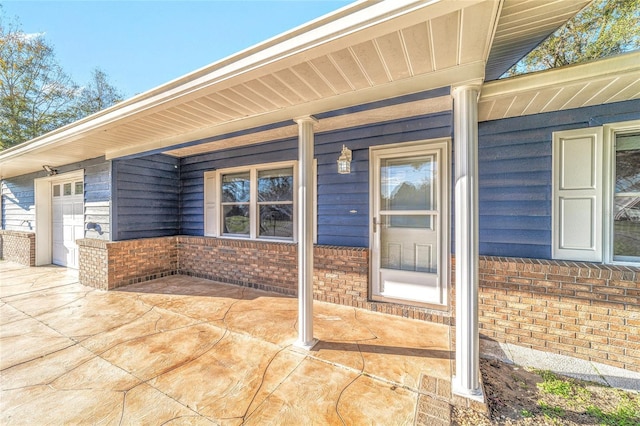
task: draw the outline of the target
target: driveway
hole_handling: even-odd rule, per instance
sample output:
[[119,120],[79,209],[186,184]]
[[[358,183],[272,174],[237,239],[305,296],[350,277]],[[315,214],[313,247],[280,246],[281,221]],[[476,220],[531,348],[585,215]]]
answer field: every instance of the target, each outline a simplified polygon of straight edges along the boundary
[[320,342],[309,352],[292,345],[297,337],[297,299],[271,293],[178,275],[106,292],[79,285],[76,272],[55,266],[30,268],[7,262],[0,262],[0,425],[85,424],[131,424],[200,425],[281,424],[296,425],[319,424],[414,424],[420,411],[418,401],[425,380],[450,380],[449,327],[314,301],[314,335]]

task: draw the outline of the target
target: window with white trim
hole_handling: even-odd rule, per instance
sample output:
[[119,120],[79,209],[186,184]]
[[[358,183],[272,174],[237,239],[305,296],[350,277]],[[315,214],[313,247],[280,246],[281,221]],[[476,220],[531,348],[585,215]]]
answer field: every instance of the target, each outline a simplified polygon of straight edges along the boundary
[[612,217],[613,221],[612,238],[613,261],[630,262],[640,262],[640,128],[636,131],[629,133],[615,133],[615,153],[613,167],[614,182],[613,189],[613,206]]
[[597,127],[557,132],[553,133],[553,241],[552,254],[554,259],[577,260],[610,263],[640,263],[640,120]]
[[275,163],[205,172],[205,186],[204,209],[205,235],[226,237],[294,241],[296,232],[295,197],[296,165],[294,161],[293,162]]

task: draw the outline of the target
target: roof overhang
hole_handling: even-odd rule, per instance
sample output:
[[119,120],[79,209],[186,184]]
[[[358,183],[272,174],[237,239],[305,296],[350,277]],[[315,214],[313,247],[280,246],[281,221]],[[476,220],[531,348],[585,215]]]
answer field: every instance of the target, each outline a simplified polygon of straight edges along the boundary
[[[289,120],[304,115],[310,115],[431,89],[483,81],[494,35],[511,31],[525,35],[528,30],[501,16],[523,16],[528,8],[543,20],[548,14],[538,2],[504,1],[481,0],[447,1],[391,0],[379,2],[360,1],[330,14],[86,118],[0,153],[0,177],[9,177],[40,170],[43,164],[56,166],[102,156],[111,159],[152,151],[168,150],[177,145]],[[569,1],[576,13],[588,0]]]
[[479,121],[493,120],[611,103],[640,98],[640,52],[633,52],[597,61],[555,69],[487,83],[483,86],[478,108]]

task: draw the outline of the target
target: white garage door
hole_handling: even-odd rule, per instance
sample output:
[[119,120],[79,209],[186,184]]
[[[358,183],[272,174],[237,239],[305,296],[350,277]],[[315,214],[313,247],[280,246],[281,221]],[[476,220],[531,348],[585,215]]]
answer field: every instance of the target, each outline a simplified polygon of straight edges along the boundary
[[84,185],[82,180],[73,180],[57,182],[52,185],[52,263],[59,265],[77,269],[78,267],[78,251],[76,240],[84,237]]

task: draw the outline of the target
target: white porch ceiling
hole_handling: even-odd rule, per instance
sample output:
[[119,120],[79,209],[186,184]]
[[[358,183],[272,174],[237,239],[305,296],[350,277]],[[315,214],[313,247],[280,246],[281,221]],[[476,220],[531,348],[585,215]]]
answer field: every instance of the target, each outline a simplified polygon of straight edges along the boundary
[[[0,176],[7,177],[40,170],[43,164],[55,166],[101,156],[112,158],[168,148],[179,144],[289,120],[304,115],[310,115],[396,96],[483,79],[488,58],[492,70],[504,67],[514,56],[525,54],[527,35],[538,35],[549,26],[557,26],[563,18],[548,22],[555,3],[545,8],[546,1],[499,0],[430,1],[394,0],[383,2],[359,2],[228,58],[119,104],[104,111],[16,147],[0,153]],[[577,12],[588,0],[563,0],[563,16]],[[494,32],[496,36],[494,47],[506,55],[490,53]],[[532,12],[526,26],[523,22],[528,10]]]

